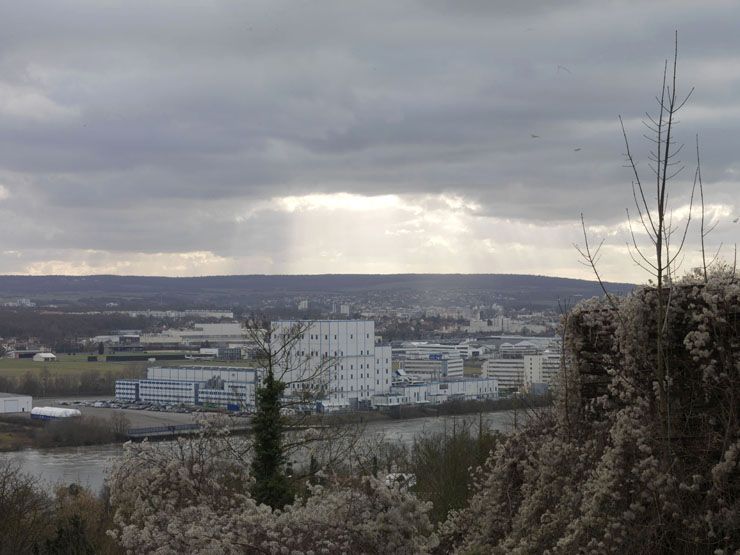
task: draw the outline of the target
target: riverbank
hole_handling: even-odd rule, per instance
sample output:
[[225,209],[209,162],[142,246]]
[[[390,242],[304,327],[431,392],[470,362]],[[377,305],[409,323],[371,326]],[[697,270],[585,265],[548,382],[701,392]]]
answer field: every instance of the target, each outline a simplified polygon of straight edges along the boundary
[[26,417],[4,416],[0,418],[0,452],[15,451],[36,447],[35,439],[38,432],[43,426],[40,421],[36,421]]
[[[107,444],[82,447],[61,447],[49,449],[30,448],[12,452],[0,453],[0,463],[4,461],[13,463],[44,484],[48,492],[53,493],[56,487],[73,483],[82,485],[97,493],[103,485],[107,471],[119,458],[125,449],[119,444]],[[404,449],[411,449],[416,439],[439,433],[452,434],[467,427],[473,435],[477,434],[480,423],[486,431],[497,431],[505,433],[511,430],[515,419],[513,413],[505,410],[479,415],[471,415],[435,417],[437,416],[399,420],[388,418],[367,423],[359,429],[361,440],[373,445],[378,445],[383,442]]]
[[87,417],[57,420],[35,420],[26,415],[11,416],[3,415],[0,419],[0,452],[16,451],[32,448],[46,448],[103,445],[107,444],[122,443],[127,439],[126,432],[128,425],[127,421],[118,415],[112,415],[107,419]]
[[[0,453],[30,449],[39,449],[101,445],[120,445],[129,439],[127,432],[130,428],[165,427],[196,423],[196,413],[154,412],[137,410],[79,407],[83,414],[82,418],[70,420],[44,421],[31,419],[28,415],[18,416],[0,416]],[[381,427],[386,423],[401,420],[410,420],[506,412],[514,414],[552,405],[550,397],[533,397],[519,396],[505,399],[478,401],[453,401],[438,405],[394,407],[390,410],[314,415],[294,419],[291,423],[296,426],[327,426],[376,423]],[[234,425],[242,427],[249,423],[249,418],[231,417],[234,421]],[[63,406],[60,399],[48,404],[55,406]]]
[[472,415],[482,413],[491,413],[507,411],[525,411],[552,406],[552,395],[532,396],[520,395],[503,399],[491,400],[456,400],[434,405],[410,405],[393,407],[383,410],[340,413],[332,413],[324,415],[313,415],[301,420],[301,423],[346,424],[353,424],[391,420],[402,420],[434,417]]

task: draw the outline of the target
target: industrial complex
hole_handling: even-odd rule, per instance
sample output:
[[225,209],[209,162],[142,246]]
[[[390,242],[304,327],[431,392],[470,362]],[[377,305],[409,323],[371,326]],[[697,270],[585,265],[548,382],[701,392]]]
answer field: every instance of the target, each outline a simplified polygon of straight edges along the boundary
[[[463,377],[462,359],[458,353],[441,353],[420,349],[404,361],[404,367],[393,370],[392,346],[383,344],[375,334],[374,322],[367,320],[287,320],[272,322],[270,351],[280,355],[271,362],[276,377],[286,383],[286,397],[305,400],[310,392],[310,408],[322,412],[340,410],[370,409],[408,404],[433,404],[455,399],[496,399],[500,393],[496,377]],[[192,405],[241,410],[254,408],[256,391],[267,370],[259,365],[253,368],[226,366],[205,366],[149,367],[146,380],[117,380],[116,385],[116,399],[120,401],[168,405]]]

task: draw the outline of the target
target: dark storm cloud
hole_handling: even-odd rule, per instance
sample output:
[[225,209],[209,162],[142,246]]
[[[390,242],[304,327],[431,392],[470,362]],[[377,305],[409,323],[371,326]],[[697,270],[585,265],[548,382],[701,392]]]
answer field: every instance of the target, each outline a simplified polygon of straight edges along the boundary
[[[538,223],[576,221],[582,211],[601,223],[619,221],[630,202],[629,172],[622,167],[623,147],[616,116],[623,114],[641,161],[646,153],[639,118],[653,107],[664,59],[670,55],[674,28],[680,31],[682,89],[698,87],[681,123],[682,139],[692,144],[695,132],[701,132],[707,185],[715,201],[738,207],[740,164],[734,142],[740,130],[740,38],[735,27],[740,11],[735,3],[645,2],[519,2],[411,0],[398,2],[139,2],[103,3],[87,1],[16,3],[6,8],[0,21],[0,183],[9,196],[0,200],[6,249],[65,248],[155,253],[209,250],[225,257],[258,244],[282,257],[290,241],[291,214],[277,213],[239,220],[241,214],[276,197],[345,192],[363,195],[458,195],[481,206],[472,218],[488,216]],[[676,186],[686,191],[693,169]]]

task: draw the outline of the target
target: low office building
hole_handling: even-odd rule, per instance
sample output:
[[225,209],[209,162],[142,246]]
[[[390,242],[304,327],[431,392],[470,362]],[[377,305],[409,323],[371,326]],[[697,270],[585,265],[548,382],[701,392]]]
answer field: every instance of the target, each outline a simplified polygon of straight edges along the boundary
[[406,359],[402,361],[402,367],[408,375],[416,376],[427,381],[433,381],[445,378],[454,378],[463,376],[463,360],[458,354],[429,354]]
[[553,385],[560,370],[560,346],[554,342],[545,348],[527,340],[515,344],[505,343],[500,346],[498,357],[485,360],[481,370],[483,376],[496,378],[502,391],[514,392],[528,389],[533,390],[536,385],[542,385],[549,386]]
[[524,385],[524,358],[493,358],[485,361],[482,366],[482,375],[486,377],[497,378],[501,392],[512,392],[521,390]]
[[447,355],[452,357],[460,355],[463,359],[480,357],[484,355],[486,351],[485,347],[475,342],[467,340],[457,343],[433,343],[421,341],[406,341],[393,348],[393,356],[394,360],[403,360],[409,358],[421,358],[431,355]]
[[125,402],[138,402],[169,405],[212,406],[236,410],[255,407],[256,390],[260,382],[262,370],[254,368],[246,368],[203,366],[191,367],[152,367],[148,369],[147,379],[135,380],[116,380],[116,399]]
[[426,404],[437,404],[455,400],[474,400],[499,399],[498,381],[493,378],[462,378],[448,380],[428,382],[396,381],[388,394],[372,396],[372,405],[377,408],[403,405]]

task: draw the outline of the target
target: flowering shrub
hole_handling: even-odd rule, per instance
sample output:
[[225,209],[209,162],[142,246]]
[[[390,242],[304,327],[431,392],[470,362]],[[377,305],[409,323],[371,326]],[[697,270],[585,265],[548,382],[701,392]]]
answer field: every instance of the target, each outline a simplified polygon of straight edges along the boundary
[[441,529],[440,552],[479,553],[691,553],[702,552],[731,553],[740,548],[740,340],[740,286],[731,271],[719,270],[706,282],[698,275],[690,275],[667,290],[668,316],[664,329],[666,372],[664,388],[668,398],[668,415],[664,419],[658,410],[655,362],[657,328],[655,289],[643,288],[620,300],[593,299],[582,303],[565,319],[566,367],[561,373],[555,410],[548,417],[536,419],[501,444],[480,471],[469,506],[451,515]]
[[310,486],[306,498],[300,498],[280,511],[256,503],[250,495],[249,463],[237,456],[231,439],[227,436],[203,436],[192,439],[181,439],[173,446],[145,443],[126,446],[125,455],[111,473],[109,481],[116,528],[111,533],[128,552],[167,554],[194,553],[233,554],[240,553],[300,554],[307,553],[425,553],[437,543],[427,514],[430,507],[412,495],[387,486],[374,478],[366,477],[347,484],[332,482],[326,487]]

